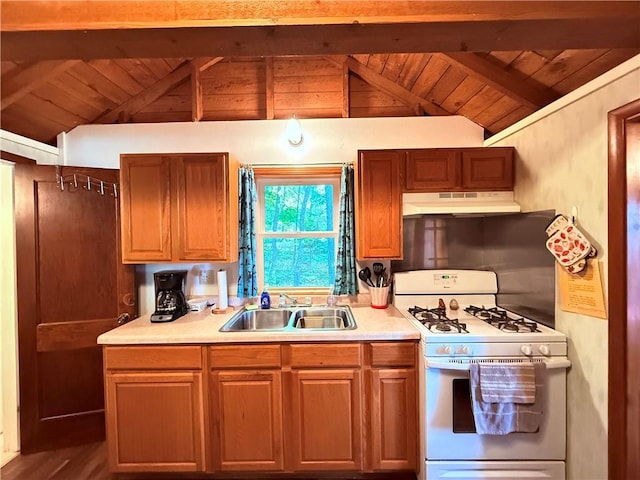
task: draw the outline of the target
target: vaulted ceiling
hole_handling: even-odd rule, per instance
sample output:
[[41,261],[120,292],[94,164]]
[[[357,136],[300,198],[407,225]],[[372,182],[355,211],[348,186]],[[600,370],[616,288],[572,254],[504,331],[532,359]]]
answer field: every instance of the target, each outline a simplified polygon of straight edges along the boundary
[[486,129],[487,134],[498,132],[616,66],[640,52],[640,2],[569,2],[343,1],[301,0],[169,1],[23,1],[2,0],[0,56],[1,107],[0,128],[54,145],[58,134],[83,124],[261,119],[286,118],[294,114],[299,118],[319,118],[431,115],[463,115]]

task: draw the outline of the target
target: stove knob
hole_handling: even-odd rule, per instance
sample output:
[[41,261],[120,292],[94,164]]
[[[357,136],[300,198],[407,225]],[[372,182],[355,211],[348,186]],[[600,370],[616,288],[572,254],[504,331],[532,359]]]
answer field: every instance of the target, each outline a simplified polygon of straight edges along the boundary
[[463,345],[457,350],[459,351],[455,352],[464,355],[470,355],[471,351],[471,350],[468,346],[464,345]]
[[452,351],[452,350],[451,346],[447,345],[445,345],[440,348],[441,353],[448,355],[451,355]]
[[530,345],[522,345],[520,350],[521,350],[522,353],[527,356],[531,356],[532,354],[532,349]]
[[549,356],[550,354],[550,350],[548,345],[540,345],[539,347],[539,351],[542,355]]

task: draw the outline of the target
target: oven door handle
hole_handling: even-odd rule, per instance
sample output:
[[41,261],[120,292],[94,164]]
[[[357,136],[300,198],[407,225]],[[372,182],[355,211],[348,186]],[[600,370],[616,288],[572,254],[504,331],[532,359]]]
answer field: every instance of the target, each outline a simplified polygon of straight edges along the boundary
[[[458,362],[452,361],[452,362],[433,360],[427,358],[425,361],[425,368],[446,370],[465,371],[469,371],[470,363],[476,363],[474,362]],[[563,368],[567,369],[571,366],[571,362],[567,359],[546,359],[541,361],[546,364],[546,369],[556,369]],[[507,365],[511,365],[515,366],[530,363],[525,361],[523,362],[484,362],[480,361],[479,363]]]

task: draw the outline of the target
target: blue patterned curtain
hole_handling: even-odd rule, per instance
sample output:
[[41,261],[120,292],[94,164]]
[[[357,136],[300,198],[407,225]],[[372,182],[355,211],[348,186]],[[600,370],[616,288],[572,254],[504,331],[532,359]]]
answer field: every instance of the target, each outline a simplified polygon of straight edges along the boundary
[[258,290],[257,285],[256,262],[255,206],[256,204],[256,189],[254,177],[254,173],[251,167],[241,167],[239,171],[239,273],[237,293],[238,297],[243,298],[257,296]]
[[358,286],[356,269],[355,252],[354,211],[354,172],[351,166],[343,165],[341,175],[341,186],[339,220],[338,249],[336,264],[336,273],[334,291],[335,295],[354,295],[358,293]]

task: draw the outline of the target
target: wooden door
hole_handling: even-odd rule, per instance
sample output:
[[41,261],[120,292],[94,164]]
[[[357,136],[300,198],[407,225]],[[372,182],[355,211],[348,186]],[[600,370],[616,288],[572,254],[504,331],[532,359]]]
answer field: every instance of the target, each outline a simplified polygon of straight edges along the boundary
[[631,479],[640,477],[640,387],[636,374],[640,369],[640,277],[640,159],[640,98],[609,113],[609,171],[608,206],[609,228],[608,240],[609,246],[608,270],[609,284],[608,290],[609,304],[609,392],[608,429],[609,479]]
[[[55,167],[16,164],[16,232],[21,452],[26,453],[104,439],[104,412],[102,354],[96,343],[96,336],[117,326],[117,317],[124,313],[135,316],[135,287],[132,267],[121,265],[120,251],[118,202],[116,198],[93,191],[68,186],[63,192],[57,187]],[[78,169],[64,167],[63,174],[84,173],[109,182],[118,182],[118,170]]]
[[460,166],[460,160],[459,151],[451,149],[426,149],[422,150],[409,150],[407,154],[405,173],[405,192],[437,192],[450,191],[455,189],[459,186]]
[[292,380],[291,407],[289,412],[292,418],[291,445],[287,452],[290,456],[291,468],[296,471],[362,470],[362,426],[360,369],[319,369],[291,371]]
[[278,471],[284,469],[281,372],[265,370],[254,371],[214,371],[211,375],[211,395],[213,418],[217,419],[214,428],[212,447],[215,451],[214,470],[227,471]]
[[492,147],[488,148],[466,149],[462,151],[462,189],[475,191],[512,190],[514,185],[513,151],[513,147]]
[[172,257],[171,218],[171,158],[160,155],[122,155],[121,160],[121,200],[122,224],[121,229],[123,262],[130,263],[170,262]]
[[114,472],[182,471],[189,472],[204,470],[203,409],[202,373],[191,371],[139,371],[135,372],[108,372],[106,378],[106,387],[109,430],[110,434],[108,439],[110,470]]
[[[219,154],[204,154],[182,155],[174,160],[175,167],[174,172],[176,187],[177,212],[174,233],[175,243],[177,251],[174,257],[180,261],[230,261],[230,245],[228,241],[230,230],[229,216],[231,212],[228,194],[228,179],[227,154]],[[232,199],[237,203],[237,197]]]
[[402,204],[401,173],[404,160],[404,151],[362,151],[360,155],[358,166],[356,205],[356,255],[358,259],[402,259]]
[[373,470],[415,470],[417,458],[417,406],[416,373],[414,368],[404,368],[400,369],[372,369],[371,374],[371,454]]

